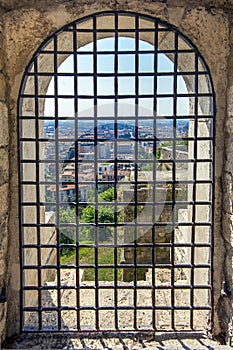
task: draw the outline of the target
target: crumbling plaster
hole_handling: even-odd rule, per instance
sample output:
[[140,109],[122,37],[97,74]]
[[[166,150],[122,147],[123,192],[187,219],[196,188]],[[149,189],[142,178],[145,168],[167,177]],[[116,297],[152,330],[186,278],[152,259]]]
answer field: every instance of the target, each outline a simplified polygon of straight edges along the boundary
[[[0,269],[0,291],[5,281],[8,292],[8,301],[7,306],[0,303],[0,329],[1,337],[19,332],[19,293],[20,283],[18,209],[17,117],[17,101],[23,75],[30,60],[37,49],[46,38],[64,25],[77,19],[101,11],[117,10],[132,11],[157,17],[175,26],[193,42],[203,56],[210,70],[216,95],[216,153],[215,192],[214,261],[214,333],[226,338],[227,330],[227,325],[231,316],[230,295],[221,293],[222,284],[225,280],[231,287],[232,221],[232,180],[233,150],[232,121],[233,117],[232,98],[232,76],[233,62],[230,58],[232,40],[230,16],[233,12],[233,1],[181,0],[154,1],[150,0],[128,0],[108,1],[56,0],[52,2],[47,0],[0,0],[0,125],[0,160],[9,151],[9,167],[7,161],[0,165],[0,241],[6,236],[5,242],[0,248],[0,259],[5,269]],[[9,219],[9,225],[1,225]],[[224,134],[224,123],[228,116],[227,121]],[[224,151],[224,140],[226,145],[226,155]],[[10,136],[8,141],[8,126]],[[8,181],[9,172],[10,168],[10,180]],[[8,186],[10,189],[8,197]]]

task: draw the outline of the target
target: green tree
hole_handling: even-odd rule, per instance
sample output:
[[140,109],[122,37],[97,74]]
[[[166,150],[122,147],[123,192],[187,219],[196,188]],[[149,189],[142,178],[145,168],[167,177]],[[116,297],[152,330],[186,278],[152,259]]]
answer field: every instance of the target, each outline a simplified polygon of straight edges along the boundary
[[94,202],[95,200],[95,190],[91,189],[89,189],[88,192],[88,201],[90,202]]
[[99,197],[100,201],[108,202],[112,202],[115,198],[115,194],[114,187],[112,187],[108,189],[100,194]]
[[94,206],[87,206],[83,211],[81,218],[81,222],[88,223],[94,223],[95,221],[95,210]]
[[[75,244],[76,242],[76,226],[66,226],[64,225],[64,226],[60,228],[60,244]],[[60,210],[60,223],[62,224],[67,224],[76,223],[76,207],[72,207],[70,206],[68,207],[61,207]],[[84,241],[88,239],[84,230],[79,230],[79,239],[80,241]],[[68,254],[69,252],[69,248],[63,248],[61,251],[61,255]],[[82,214],[82,210],[83,209],[79,208],[80,214],[79,213],[80,217]]]
[[[104,223],[114,223],[115,218],[114,215],[114,206],[99,206],[98,209],[98,217],[97,219],[99,224]],[[84,223],[95,223],[95,214],[96,216],[95,207],[93,206],[89,206],[84,209],[81,217],[81,221]],[[102,242],[107,240],[111,238],[112,236],[112,231],[111,227],[107,227],[105,226],[99,225],[99,240]],[[92,241],[94,240],[94,231],[92,227],[91,226],[85,228],[87,239],[87,240]]]
[[[99,239],[101,242],[109,240],[112,236],[113,231],[112,227],[106,226],[100,224],[111,224],[115,222],[115,219],[118,223],[122,221],[122,217],[121,213],[114,214],[114,206],[115,205],[111,204],[114,199],[115,192],[113,186],[100,194],[99,194],[98,198],[100,202],[109,202],[109,205],[99,205],[98,207],[97,216]],[[81,223],[86,223],[90,225],[84,226],[80,226],[78,231],[78,235],[79,241],[84,241],[93,242],[95,239],[95,231],[93,225],[90,224],[95,224],[95,214],[96,216],[95,206],[90,205],[85,208],[79,208],[79,218]],[[65,226],[60,229],[60,244],[74,244],[76,241],[76,226]],[[76,206],[71,206],[67,207],[60,207],[60,223],[66,224],[76,223]],[[88,199],[90,202],[95,200],[95,194],[94,190],[89,190],[88,195]],[[71,248],[63,248],[61,251],[61,255],[69,255]]]
[[[76,233],[75,227],[69,226],[65,226],[60,228],[60,244],[73,244],[75,243]],[[65,207],[66,208],[62,207],[60,209],[60,214],[59,219],[60,217],[60,223],[65,224],[75,223],[76,221],[76,212],[75,208]],[[61,251],[61,256],[66,255],[71,253],[72,249],[66,248],[62,248]]]
[[160,159],[161,155],[161,147],[163,146],[159,145],[160,146],[156,148],[156,159]]

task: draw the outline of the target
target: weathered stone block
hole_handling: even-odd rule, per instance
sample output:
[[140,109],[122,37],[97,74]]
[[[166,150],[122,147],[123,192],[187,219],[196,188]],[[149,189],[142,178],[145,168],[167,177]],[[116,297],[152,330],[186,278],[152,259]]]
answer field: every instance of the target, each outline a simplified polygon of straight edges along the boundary
[[0,262],[1,260],[0,269],[0,289],[3,284],[4,284],[2,278],[4,278],[4,276],[6,272],[6,263],[5,259],[6,257],[8,240],[7,233],[7,227],[8,219],[9,218],[5,217],[0,220]]
[[0,346],[5,337],[6,331],[6,315],[7,305],[5,304],[0,304]]
[[1,149],[0,150],[0,186],[1,186],[9,180],[9,173],[8,156],[8,150],[3,148]]
[[230,118],[227,118],[225,125],[225,130],[228,134],[232,135],[233,133],[233,117],[228,117]]
[[0,187],[0,220],[8,211],[8,193],[9,187],[7,183],[1,186]]
[[[4,101],[5,100],[6,86],[5,77],[3,73],[0,73],[0,101]],[[5,123],[8,125],[8,123],[6,119]],[[0,55],[0,59],[1,61],[1,57]]]
[[[5,103],[1,102],[0,103],[0,143],[0,147],[3,146],[7,146],[9,142],[9,138],[8,123],[8,111]],[[0,75],[0,91],[3,87],[4,90],[4,83],[2,87],[2,82],[1,73]],[[0,99],[2,99],[2,93],[0,93]]]

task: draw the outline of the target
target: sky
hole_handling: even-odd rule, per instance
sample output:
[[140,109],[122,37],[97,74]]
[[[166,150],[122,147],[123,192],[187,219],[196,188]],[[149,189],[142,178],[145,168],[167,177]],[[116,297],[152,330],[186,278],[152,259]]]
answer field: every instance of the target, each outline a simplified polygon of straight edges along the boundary
[[[173,116],[173,98],[157,98],[157,111],[155,112],[153,108],[153,98],[145,98],[141,97],[138,102],[139,110],[139,116]],[[138,67],[139,73],[151,73],[153,76],[139,77],[139,94],[143,95],[148,94],[153,94],[154,90],[154,54],[139,54],[139,63]],[[135,38],[118,37],[118,73],[135,73],[135,55],[130,53],[126,55],[121,54],[120,51],[135,51]],[[78,103],[78,117],[92,117],[94,114],[93,97],[93,77],[86,77],[78,77],[78,94],[91,96],[89,100],[79,98]],[[78,72],[83,73],[93,73],[93,42],[78,49],[78,52],[86,53],[83,55],[79,55],[77,60]],[[114,73],[114,52],[111,54],[106,55],[97,54],[97,73]],[[118,94],[122,97],[135,94],[135,77],[118,77]],[[97,95],[102,96],[114,94],[114,77],[97,77]],[[131,98],[123,98],[118,100],[118,115],[125,117],[135,115],[135,99]],[[58,95],[74,95],[74,81],[73,77],[58,77]],[[157,94],[173,94],[173,76],[161,76],[157,78]],[[60,98],[58,102],[59,116],[70,117],[74,117],[74,99]],[[105,117],[114,115],[114,102],[102,98],[98,100],[97,115]],[[158,72],[174,72],[174,66],[171,60],[165,54],[158,54]],[[114,51],[114,43],[114,38],[97,39],[97,49],[99,52],[104,51]],[[189,97],[182,98],[177,98],[177,105],[178,115],[189,115]],[[73,59],[73,55],[70,55],[58,68],[58,73],[74,73]],[[45,116],[54,116],[54,99],[45,99]],[[187,93],[186,84],[180,75],[177,79],[177,93]],[[139,49],[144,51],[153,50],[153,46],[145,41],[139,40]],[[48,88],[47,95],[54,95],[54,78],[52,78]]]

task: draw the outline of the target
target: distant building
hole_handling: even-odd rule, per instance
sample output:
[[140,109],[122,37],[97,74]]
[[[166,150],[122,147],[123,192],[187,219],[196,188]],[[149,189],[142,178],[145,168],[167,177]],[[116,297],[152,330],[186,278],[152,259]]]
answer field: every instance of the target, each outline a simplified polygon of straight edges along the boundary
[[119,142],[117,146],[117,153],[121,155],[126,154],[132,154],[133,152],[133,147],[131,142]]
[[101,159],[106,159],[106,160],[111,158],[111,149],[112,143],[110,142],[99,142],[98,145],[98,158]]

